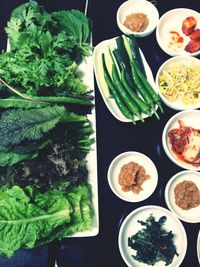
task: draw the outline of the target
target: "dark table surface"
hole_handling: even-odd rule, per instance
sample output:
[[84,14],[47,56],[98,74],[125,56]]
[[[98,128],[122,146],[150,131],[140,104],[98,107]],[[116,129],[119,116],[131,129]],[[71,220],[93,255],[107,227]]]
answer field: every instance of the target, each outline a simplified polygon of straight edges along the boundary
[[[54,266],[54,260],[57,260],[58,267],[124,267],[126,265],[121,257],[118,247],[118,234],[120,226],[124,218],[132,211],[140,206],[149,205],[158,205],[167,208],[163,194],[167,181],[176,173],[183,170],[175,165],[168,159],[163,150],[161,142],[161,138],[163,127],[170,117],[177,112],[164,106],[164,113],[159,121],[153,117],[146,120],[144,124],[138,122],[136,127],[129,123],[123,123],[115,119],[107,109],[95,83],[96,104],[97,140],[99,214],[100,222],[99,233],[96,237],[78,238],[69,238],[54,242],[48,246],[38,248],[31,250],[24,249],[17,251],[13,258],[0,257],[0,267],[49,267]],[[123,201],[116,197],[110,189],[107,180],[107,171],[110,163],[114,157],[123,152],[131,150],[141,152],[145,154],[152,159],[156,166],[158,171],[159,177],[158,185],[153,195],[146,200],[138,203],[131,203]],[[116,11],[120,4],[125,1],[119,0],[100,0],[102,1],[89,0],[88,11],[88,15],[93,23],[93,46],[104,40],[111,38],[121,34],[116,23]],[[170,57],[159,48],[157,43],[154,31],[150,36],[142,38],[138,40],[141,48],[153,72],[154,77],[160,65]],[[188,242],[186,256],[180,267],[195,267],[199,266],[196,252],[197,236],[200,226],[199,224],[193,224],[182,222],[187,234]],[[0,48],[5,50],[6,44],[6,36],[4,30],[7,21],[13,8],[26,1],[15,0],[0,0]],[[199,0],[157,0],[157,6],[160,16],[167,11],[174,8],[181,7],[190,8],[200,12]],[[85,1],[77,0],[58,0],[54,1],[37,1],[41,4],[49,11],[73,8],[84,10]]]

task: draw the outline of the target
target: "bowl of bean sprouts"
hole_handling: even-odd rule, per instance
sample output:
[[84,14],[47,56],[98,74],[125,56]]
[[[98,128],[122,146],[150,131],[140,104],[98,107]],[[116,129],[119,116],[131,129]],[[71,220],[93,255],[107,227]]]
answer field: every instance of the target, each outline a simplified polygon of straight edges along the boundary
[[187,110],[196,109],[200,108],[200,60],[194,57],[186,56],[176,56],[169,59],[162,64],[158,70],[155,81],[160,96],[165,105],[175,110]]

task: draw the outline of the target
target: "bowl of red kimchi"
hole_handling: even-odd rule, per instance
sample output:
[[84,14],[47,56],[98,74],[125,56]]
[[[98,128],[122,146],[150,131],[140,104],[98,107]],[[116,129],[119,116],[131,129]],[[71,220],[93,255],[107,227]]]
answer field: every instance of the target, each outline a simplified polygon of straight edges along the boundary
[[194,170],[200,171],[200,110],[189,110],[187,111],[182,111],[176,114],[172,117],[169,120],[166,124],[163,131],[162,138],[162,142],[164,150],[170,160],[183,169]]

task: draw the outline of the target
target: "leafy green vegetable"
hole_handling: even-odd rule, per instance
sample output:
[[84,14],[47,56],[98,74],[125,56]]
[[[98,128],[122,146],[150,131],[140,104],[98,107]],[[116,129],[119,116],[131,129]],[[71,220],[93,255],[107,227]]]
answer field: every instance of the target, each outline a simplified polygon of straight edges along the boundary
[[[43,143],[38,149],[37,144],[31,144],[29,141],[29,146],[16,146],[13,150],[14,155],[17,160],[15,165],[7,163],[13,163],[13,159],[8,157],[8,156],[0,159],[0,171],[1,174],[0,179],[0,184],[8,186],[18,185],[22,187],[29,185],[33,185],[35,187],[41,192],[51,189],[66,190],[70,184],[78,184],[87,179],[88,174],[86,156],[90,149],[90,147],[94,140],[90,136],[92,132],[91,126],[88,122],[84,123],[79,123],[72,123],[65,125],[63,123],[46,136],[50,140],[45,146]],[[24,155],[28,158],[22,158]],[[37,157],[31,157],[36,154]],[[42,151],[40,148],[43,144]],[[14,166],[7,166],[12,165]]]
[[18,108],[22,108],[26,109],[39,108],[44,107],[49,105],[50,104],[46,102],[42,102],[44,103],[38,101],[38,102],[26,99],[15,98],[13,97],[8,97],[10,98],[0,99],[0,107],[3,108],[13,108],[11,107]]
[[173,241],[174,235],[171,231],[167,232],[163,227],[166,220],[167,220],[166,216],[162,216],[157,222],[154,217],[152,213],[146,221],[137,221],[144,227],[135,234],[128,238],[128,246],[135,250],[136,250],[136,255],[131,256],[136,260],[145,263],[149,265],[154,265],[160,261],[164,261],[166,266],[172,262],[175,255],[179,256],[178,255],[176,248]]
[[92,101],[91,90],[83,82],[78,67],[83,58],[90,54],[91,48],[89,44],[90,34],[90,21],[82,12],[74,10],[48,13],[35,1],[31,1],[20,6],[13,11],[6,28],[9,40],[10,52],[1,52],[0,56],[0,186],[0,255],[5,254],[10,257],[21,247],[30,248],[48,243],[56,239],[91,228],[92,224],[93,210],[91,199],[91,186],[87,183],[88,173],[86,156],[95,140],[89,136],[94,133],[86,115],[89,111],[84,109],[91,109]]
[[[83,57],[89,54],[91,48],[88,42],[90,34],[90,23],[87,17],[81,12],[77,10],[61,11],[48,13],[34,1],[18,6],[12,13],[11,17],[7,25],[6,30],[10,42],[11,52],[3,52],[0,56],[0,75],[6,82],[15,87],[21,87],[21,92],[29,95],[40,96],[57,96],[80,95],[85,94],[88,90],[87,86],[83,84],[82,79],[77,75],[78,64]],[[5,88],[2,84],[0,88]]]
[[83,54],[84,56],[88,56],[90,51],[90,47],[88,45],[88,39],[90,36],[90,26],[89,22],[87,18],[83,13],[78,10],[72,10],[68,11],[63,11],[53,12],[53,16],[55,16],[55,20],[60,24],[61,29],[66,31],[67,35],[72,36],[74,36],[77,41],[79,45],[78,47]]
[[21,161],[34,159],[35,158],[38,156],[39,150],[43,149],[43,148],[51,143],[51,141],[49,140],[47,140],[41,143],[32,145],[29,142],[29,146],[18,146],[11,150],[0,152],[0,166],[2,167],[7,166],[11,166]]
[[38,193],[34,188],[28,187],[23,189],[17,186],[15,186],[10,189],[3,187],[0,191],[0,254],[5,254],[10,257],[11,257],[16,250],[23,247],[32,248],[39,245],[45,244],[55,239],[63,237],[67,235],[72,234],[76,231],[82,231],[91,227],[92,221],[93,209],[91,203],[91,190],[89,184],[82,184],[77,187],[72,187],[66,192],[61,192],[54,190],[50,190],[42,194]]
[[35,96],[27,95],[18,91],[18,90],[13,88],[4,81],[4,80],[0,79],[0,83],[1,83],[6,86],[4,87],[6,88],[18,97],[9,97],[4,99],[0,99],[0,107],[4,107],[6,108],[10,107],[23,108],[29,109],[30,108],[38,108],[46,106],[52,104],[72,104],[87,105],[91,106],[91,101],[87,95],[83,96],[41,96],[39,97]]
[[51,107],[47,107],[38,109],[29,110],[15,109],[8,110],[1,113],[0,122],[0,151],[4,151],[8,149],[14,145],[18,145],[24,140],[33,140],[42,139],[43,135],[52,129],[60,122],[85,121],[86,117],[67,111],[64,107],[60,106],[55,106]]

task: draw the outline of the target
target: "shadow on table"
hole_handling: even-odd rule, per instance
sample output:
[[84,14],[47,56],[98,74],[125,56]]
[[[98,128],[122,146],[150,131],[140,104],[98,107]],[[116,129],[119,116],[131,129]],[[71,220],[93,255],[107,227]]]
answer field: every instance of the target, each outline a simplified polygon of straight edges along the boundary
[[26,249],[22,249],[17,251],[12,258],[8,258],[5,256],[1,256],[0,259],[0,267],[46,267],[48,266],[49,267],[48,260],[49,262],[48,256],[48,252],[49,248],[47,247],[37,247],[39,248],[31,249],[32,250]]

